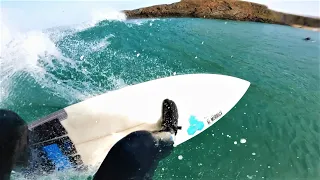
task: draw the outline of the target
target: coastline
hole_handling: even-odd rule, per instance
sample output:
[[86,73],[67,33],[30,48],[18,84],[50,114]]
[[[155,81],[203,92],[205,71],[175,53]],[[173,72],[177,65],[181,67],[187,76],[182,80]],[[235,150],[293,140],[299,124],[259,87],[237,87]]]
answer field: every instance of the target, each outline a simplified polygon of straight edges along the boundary
[[181,18],[185,17],[192,18],[219,19],[225,20],[246,21],[266,23],[273,24],[277,24],[289,26],[302,29],[320,32],[320,18],[315,18],[296,15],[289,14],[270,10],[267,6],[255,3],[245,1],[229,0],[180,0],[182,1],[170,4],[157,5],[131,10],[123,10],[128,19],[151,18]]
[[296,24],[291,24],[293,25],[289,25],[292,27],[302,29],[308,30],[316,32],[320,32],[320,27],[312,27],[304,26]]

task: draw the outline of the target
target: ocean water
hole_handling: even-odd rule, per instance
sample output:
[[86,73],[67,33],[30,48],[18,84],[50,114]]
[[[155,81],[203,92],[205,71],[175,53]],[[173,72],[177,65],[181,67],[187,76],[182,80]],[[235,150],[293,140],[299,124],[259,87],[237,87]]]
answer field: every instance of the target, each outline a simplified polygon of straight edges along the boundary
[[[150,80],[175,74],[204,73],[214,73],[235,76],[252,82],[249,90],[234,108],[216,124],[201,134],[180,146],[166,159],[161,161],[154,178],[155,180],[186,179],[204,179],[232,180],[255,179],[284,180],[313,180],[320,179],[320,71],[320,43],[319,32],[310,31],[283,26],[257,23],[185,18],[177,19],[154,19],[126,20],[122,18],[118,20],[104,20],[92,24],[55,27],[38,31],[30,31],[9,36],[12,32],[4,27],[3,33],[7,34],[6,42],[2,40],[0,82],[0,107],[14,110],[26,120],[30,122],[57,110],[101,93]],[[39,177],[39,179],[85,179],[94,172],[70,172],[64,173],[58,172],[48,176]],[[13,179],[22,179],[18,173],[13,173]],[[301,40],[309,35],[313,41]]]

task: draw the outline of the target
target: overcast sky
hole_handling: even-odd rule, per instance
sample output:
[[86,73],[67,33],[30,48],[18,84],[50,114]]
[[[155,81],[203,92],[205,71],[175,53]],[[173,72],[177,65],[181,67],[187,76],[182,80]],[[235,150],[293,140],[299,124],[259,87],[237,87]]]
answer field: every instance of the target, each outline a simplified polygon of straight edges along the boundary
[[281,12],[285,12],[295,14],[309,16],[320,17],[320,0],[246,0],[249,1],[254,2],[266,5],[271,9],[276,10]]
[[[116,11],[127,9],[133,9],[152,5],[177,2],[179,0],[102,0],[96,0],[93,2],[88,1],[70,0],[66,1],[62,0],[54,0],[56,1],[49,0],[41,1],[37,0],[33,1],[27,0],[0,0],[1,4],[1,24],[3,23],[7,26],[24,31],[34,29],[40,29],[62,25],[77,24],[86,21],[107,17],[113,17],[117,16]],[[279,11],[296,14],[310,16],[315,16],[320,17],[320,5],[319,0],[276,0],[248,0],[266,5],[270,8]]]

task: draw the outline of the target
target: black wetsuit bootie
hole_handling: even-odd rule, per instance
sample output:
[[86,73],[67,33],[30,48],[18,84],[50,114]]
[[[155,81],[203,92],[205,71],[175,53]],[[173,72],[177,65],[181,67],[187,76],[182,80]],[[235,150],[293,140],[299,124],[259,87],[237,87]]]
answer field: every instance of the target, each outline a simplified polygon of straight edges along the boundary
[[160,133],[162,131],[166,131],[171,132],[171,133],[176,135],[178,130],[181,130],[181,126],[178,126],[178,120],[179,116],[177,107],[174,101],[167,99],[166,98],[163,102],[162,107],[162,121]]

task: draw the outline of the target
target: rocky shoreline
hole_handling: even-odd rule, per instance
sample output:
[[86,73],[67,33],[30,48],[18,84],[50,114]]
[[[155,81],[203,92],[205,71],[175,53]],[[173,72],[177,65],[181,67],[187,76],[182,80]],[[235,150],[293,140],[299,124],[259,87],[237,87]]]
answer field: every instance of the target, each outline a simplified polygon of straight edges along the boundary
[[221,19],[241,21],[249,21],[265,23],[287,25],[298,28],[302,28],[315,31],[320,31],[320,19],[289,14],[278,12],[268,9],[267,6],[249,2],[244,1],[232,0],[182,0],[179,2],[170,4],[158,5],[143,8],[132,10],[125,10],[123,11],[126,15],[128,19],[145,18],[164,18],[187,17],[196,18],[217,19]]

